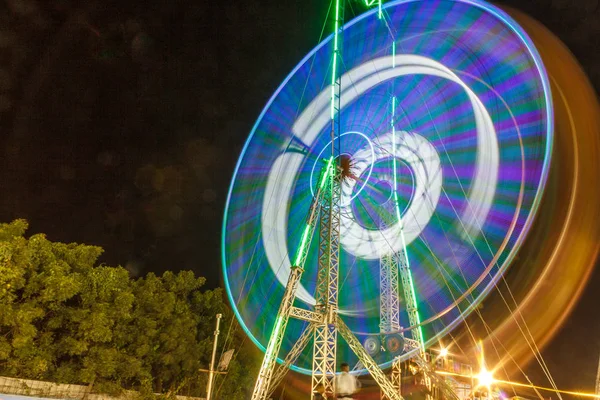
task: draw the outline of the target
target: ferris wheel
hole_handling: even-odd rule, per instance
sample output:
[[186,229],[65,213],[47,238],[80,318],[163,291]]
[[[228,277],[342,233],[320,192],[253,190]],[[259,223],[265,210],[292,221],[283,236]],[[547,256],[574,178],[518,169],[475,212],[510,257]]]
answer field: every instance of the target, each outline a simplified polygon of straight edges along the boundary
[[[241,153],[229,191],[223,225],[222,257],[227,292],[241,327],[265,355],[254,398],[265,398],[288,367],[313,377],[313,382],[330,386],[337,361],[358,364],[360,372],[370,372],[390,398],[396,398],[381,369],[437,343],[482,301],[510,264],[531,225],[548,175],[553,129],[552,105],[548,81],[541,60],[528,37],[510,17],[490,4],[475,0],[401,0],[383,4],[343,25],[343,2],[338,0],[331,11],[336,17],[336,31],[307,55],[281,84],[261,113]],[[286,367],[275,371],[276,361]]]

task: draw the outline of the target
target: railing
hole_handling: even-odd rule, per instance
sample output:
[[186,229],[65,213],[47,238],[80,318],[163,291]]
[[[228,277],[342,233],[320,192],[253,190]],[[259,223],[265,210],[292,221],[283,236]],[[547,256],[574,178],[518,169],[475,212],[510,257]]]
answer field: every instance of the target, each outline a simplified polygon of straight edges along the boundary
[[[134,391],[124,390],[118,397],[110,396],[105,394],[93,393],[93,389],[89,386],[66,384],[59,384],[51,382],[4,377],[0,377],[0,394],[18,395],[42,398],[72,399],[75,400],[133,400],[139,398],[139,393]],[[174,396],[178,400],[203,400],[202,398],[181,396]]]

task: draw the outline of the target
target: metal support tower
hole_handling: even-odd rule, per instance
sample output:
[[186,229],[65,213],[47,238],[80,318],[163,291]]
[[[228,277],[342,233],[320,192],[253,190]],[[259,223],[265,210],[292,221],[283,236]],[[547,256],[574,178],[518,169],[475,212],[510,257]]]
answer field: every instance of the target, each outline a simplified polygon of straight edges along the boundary
[[[326,391],[333,392],[333,380],[336,368],[336,353],[337,331],[341,335],[358,357],[360,361],[368,370],[390,400],[403,400],[377,364],[368,354],[356,337],[337,314],[339,254],[340,214],[339,207],[343,175],[340,165],[340,138],[340,122],[339,117],[341,89],[341,78],[338,70],[341,64],[342,35],[344,14],[344,0],[335,0],[335,26],[333,44],[331,91],[331,132],[332,154],[319,181],[319,186],[311,207],[296,259],[292,266],[284,294],[253,393],[252,400],[266,400],[284,376],[287,369],[298,357],[309,341],[311,334],[314,334],[312,388],[321,383],[325,385]],[[307,254],[318,217],[320,221],[319,238],[319,266],[317,274],[316,303],[314,311],[304,310],[293,306],[298,284],[302,275]],[[301,335],[279,369],[275,371],[276,362],[289,317],[294,317],[311,323]]]
[[339,117],[341,90],[341,78],[338,70],[341,63],[342,40],[345,0],[336,0],[332,56],[331,91],[331,159],[338,157],[335,171],[327,183],[324,202],[321,207],[320,218],[319,246],[317,284],[315,296],[316,303],[315,311],[323,316],[323,320],[316,324],[314,333],[311,393],[312,399],[317,385],[323,384],[327,393],[334,393],[334,380],[336,368],[336,355],[337,333],[336,323],[338,300],[339,243],[340,229],[340,210],[339,205],[341,194],[342,172],[340,168],[340,121]]
[[358,357],[360,361],[369,372],[386,396],[391,400],[403,400],[402,396],[398,394],[393,386],[379,367],[376,361],[370,356],[356,337],[338,315],[337,320],[337,327],[340,334],[348,344],[349,346]]
[[424,351],[424,343],[417,306],[413,283],[407,257],[405,250],[402,250],[397,253],[398,266],[400,274],[402,286],[406,304],[406,310],[409,318],[409,322],[412,328],[410,331],[413,340],[417,341],[422,351]]
[[340,219],[339,204],[341,192],[341,172],[338,168],[334,177],[330,180],[329,189],[326,193],[325,202],[321,207],[320,218],[318,270],[315,298],[316,302],[315,311],[323,316],[323,321],[316,324],[314,333],[313,352],[312,385],[312,392],[320,384],[324,385],[326,392],[334,393],[333,381],[336,369],[336,347],[337,337],[336,320],[338,300],[339,243],[340,227]]
[[[305,229],[292,271],[289,277],[281,304],[259,373],[252,397],[253,400],[264,400],[268,399],[291,365],[302,352],[314,333],[316,345],[314,359],[319,359],[317,368],[318,374],[313,374],[313,384],[317,379],[330,387],[335,372],[335,338],[338,331],[380,386],[390,400],[403,400],[383,372],[362,346],[358,340],[337,314],[337,279],[339,260],[336,252],[339,247],[339,241],[331,240],[332,232],[339,231],[339,213],[332,212],[339,203],[340,187],[340,171],[334,166],[334,160],[330,159],[320,179],[319,188],[311,206]],[[320,228],[327,230],[329,239],[319,243],[327,246],[318,255],[329,263],[320,263],[318,278],[316,298],[321,299],[314,311],[294,307],[293,302],[318,217],[321,217]],[[282,366],[275,370],[277,358],[290,316],[310,323],[285,358]],[[328,186],[331,191],[329,196],[326,195]],[[321,232],[320,238],[327,237]]]
[[428,362],[420,354],[413,358],[413,359],[421,370],[423,371],[425,378],[427,382],[427,386],[431,388],[433,384],[442,393],[444,398],[448,400],[460,400],[458,396],[450,384],[446,380],[443,376],[436,374],[433,366]]
[[401,365],[401,358],[399,357],[395,357],[392,364],[391,381],[392,385],[399,395],[401,395],[402,378],[401,373],[402,370]]
[[[398,197],[398,181],[397,170],[396,149],[397,145],[396,141],[395,118],[396,103],[397,99],[394,95],[391,100],[391,119],[392,141],[393,183],[393,197],[396,217],[396,221],[400,224],[400,232],[402,243],[402,249],[394,255],[398,263],[398,267],[399,271],[409,319],[409,323],[412,328],[411,333],[412,338],[420,343],[421,352],[424,352],[424,342],[420,318],[418,311],[415,291],[409,261],[406,250],[406,245]],[[393,51],[395,54],[395,45]]]
[[310,340],[313,337],[315,329],[315,324],[313,322],[307,326],[286,357],[283,364],[276,369],[273,375],[271,385],[268,391],[267,398],[270,398],[276,388],[281,382],[287,373],[291,365],[295,362]]
[[[380,331],[382,336],[393,333],[400,334],[400,330],[399,311],[400,307],[399,290],[399,271],[398,252],[384,255],[380,260]],[[401,395],[401,364],[400,357],[396,356],[393,361],[391,375],[392,384],[396,392]],[[382,392],[382,398],[386,398]]]
[[319,187],[311,205],[305,228],[297,254],[296,258],[291,270],[280,307],[275,321],[275,325],[270,337],[252,396],[252,400],[262,400],[266,399],[270,388],[274,369],[278,355],[290,315],[292,314],[293,304],[300,279],[304,270],[304,266],[312,238],[317,218],[319,214],[320,203],[320,199],[326,182],[329,181],[328,177],[333,169],[334,160],[330,158],[320,179]]
[[[380,332],[383,336],[394,333],[400,334],[400,321],[399,317],[400,309],[399,284],[399,270],[398,253],[390,253],[383,256],[380,260]],[[391,377],[392,384],[396,392],[401,395],[401,365],[400,356],[394,358],[392,366]],[[387,217],[383,217],[380,226],[382,231],[394,222],[395,218],[391,218],[387,212],[391,211],[391,215],[395,215],[394,210],[383,210]],[[381,397],[382,399],[386,398],[382,392]]]
[[[424,357],[424,342],[420,318],[418,311],[415,290],[407,254],[397,188],[398,184],[396,150],[397,146],[395,124],[396,96],[391,96],[390,125],[392,133],[392,147],[391,152],[392,156],[393,184],[393,205],[392,218],[388,217],[383,219],[381,225],[385,227],[396,222],[400,225],[401,231],[402,247],[400,251],[387,254],[380,259],[380,333],[385,334],[400,331],[399,314],[399,289],[398,275],[400,275],[407,312],[411,328],[410,332],[414,342],[407,347],[414,347],[415,341],[420,350],[418,357]],[[397,393],[401,393],[401,359],[397,357],[393,360],[391,375],[392,383]],[[391,55],[395,56],[395,42],[393,42]],[[392,67],[395,67],[395,58],[392,57]],[[430,378],[426,378],[428,386],[431,386]]]
[[380,331],[383,335],[395,332],[399,332],[400,328],[399,314],[400,304],[398,291],[399,287],[399,271],[397,257],[397,253],[391,253],[383,256],[380,260]]

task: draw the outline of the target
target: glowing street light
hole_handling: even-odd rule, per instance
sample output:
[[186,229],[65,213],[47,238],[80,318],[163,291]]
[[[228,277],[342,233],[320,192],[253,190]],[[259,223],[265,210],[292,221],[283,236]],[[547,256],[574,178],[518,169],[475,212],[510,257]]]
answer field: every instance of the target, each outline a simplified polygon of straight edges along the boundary
[[445,348],[441,348],[439,352],[439,356],[443,358],[447,357],[448,355],[448,349],[444,347]]
[[490,387],[494,381],[493,375],[491,371],[488,371],[484,366],[477,376],[478,382],[478,386],[485,386],[489,391]]

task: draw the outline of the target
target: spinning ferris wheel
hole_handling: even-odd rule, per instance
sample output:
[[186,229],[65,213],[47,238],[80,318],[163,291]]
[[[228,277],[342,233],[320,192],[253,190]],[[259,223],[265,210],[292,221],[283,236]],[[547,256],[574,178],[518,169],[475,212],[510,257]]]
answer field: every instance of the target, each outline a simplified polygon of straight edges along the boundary
[[550,90],[542,62],[528,37],[510,17],[490,4],[475,0],[401,0],[383,4],[343,25],[344,3],[338,0],[331,11],[336,16],[336,30],[305,57],[278,88],[258,118],[239,159],[230,188],[223,227],[223,263],[228,294],[240,324],[265,355],[253,398],[265,399],[288,368],[313,376],[313,387],[320,383],[329,388],[338,360],[353,363],[374,377],[389,398],[401,398],[381,369],[412,356],[440,340],[480,303],[510,264],[532,222],[547,178],[553,130]]

